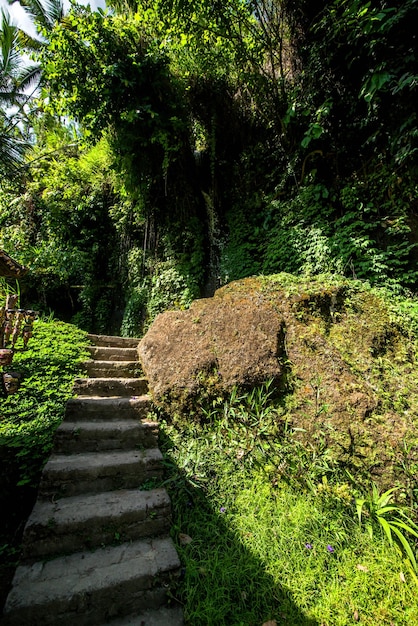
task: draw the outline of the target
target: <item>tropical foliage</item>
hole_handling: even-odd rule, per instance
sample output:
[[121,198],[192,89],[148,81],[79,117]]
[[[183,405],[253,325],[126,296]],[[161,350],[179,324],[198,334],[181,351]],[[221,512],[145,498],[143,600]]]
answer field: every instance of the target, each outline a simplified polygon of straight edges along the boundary
[[[417,334],[416,299],[403,297],[417,291],[418,226],[417,111],[416,0],[109,0],[106,11],[71,3],[66,15],[60,0],[19,0],[38,33],[33,38],[13,24],[5,10],[0,20],[0,247],[31,270],[19,284],[23,303],[89,331],[141,335],[161,310],[187,307],[194,298],[210,295],[220,284],[250,275],[289,272],[299,277],[334,273],[384,287],[395,308],[393,314],[409,320],[403,331],[408,338]],[[407,486],[383,491],[323,468],[328,459],[301,448],[289,431],[277,436],[277,415],[265,388],[241,402],[214,407],[205,424],[179,420],[164,424],[167,479],[175,503],[176,529],[193,540],[178,546],[187,568],[181,594],[190,623],[248,623],[288,619],[295,623],[416,623],[418,612],[416,597],[410,592],[416,582],[416,462],[411,464],[410,448],[399,461]],[[22,353],[19,358],[31,384],[23,403],[11,397],[2,403],[1,445],[12,482],[30,488],[50,448],[51,433],[61,417],[70,378],[75,375],[83,336],[71,326],[39,323],[38,351]],[[276,470],[269,469],[257,440],[261,413],[263,426],[269,429]],[[395,411],[402,410],[403,397],[389,399],[377,368],[378,390]],[[384,366],[394,380],[401,370],[385,356]],[[275,480],[282,457],[288,465],[286,480]],[[277,592],[285,614],[277,615]],[[54,383],[47,390],[42,375]],[[416,360],[411,348],[407,366]]]
[[[18,44],[31,51],[38,74],[42,68],[42,90],[38,94],[36,120],[22,105],[27,119],[24,126],[9,120],[2,146],[14,162],[23,155],[22,131],[30,132],[33,153],[28,157],[16,187],[3,186],[1,218],[8,230],[1,244],[13,246],[36,273],[35,299],[51,307],[58,290],[71,290],[65,305],[90,328],[122,323],[121,312],[112,320],[113,310],[133,301],[143,320],[152,318],[155,305],[148,305],[151,286],[166,262],[173,267],[191,294],[208,294],[223,281],[261,272],[289,271],[311,273],[334,271],[380,283],[414,287],[417,280],[415,267],[416,127],[415,107],[417,76],[412,23],[417,10],[415,1],[372,4],[358,0],[320,4],[232,0],[222,3],[157,0],[149,2],[113,3],[109,12],[74,5],[64,18],[60,2],[44,5],[26,0],[22,4],[34,18],[42,38],[38,42],[19,36],[18,30],[3,22],[3,41],[13,41],[14,65],[5,66],[3,75],[9,82],[18,65]],[[116,296],[109,299],[109,310],[95,312],[96,284],[115,284]],[[94,163],[105,176],[86,180],[85,160]],[[17,101],[25,84],[20,77],[21,90],[2,90]],[[22,229],[17,224],[26,212],[28,224]],[[144,288],[145,296],[134,295]]]
[[0,39],[0,102],[1,106],[0,113],[0,172],[2,176],[15,174],[28,144],[28,139],[25,130],[27,120],[25,105],[30,97],[24,92],[31,87],[39,69],[37,65],[25,66],[18,48],[19,37],[19,29],[11,21],[8,13],[3,8],[1,12]]

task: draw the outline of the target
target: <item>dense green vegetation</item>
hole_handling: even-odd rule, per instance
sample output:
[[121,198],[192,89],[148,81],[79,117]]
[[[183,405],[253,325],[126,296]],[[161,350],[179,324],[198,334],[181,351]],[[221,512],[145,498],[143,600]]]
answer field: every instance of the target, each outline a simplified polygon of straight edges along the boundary
[[[183,581],[175,597],[184,603],[186,623],[208,625],[260,625],[272,619],[276,624],[341,626],[359,621],[363,624],[415,624],[418,619],[416,570],[394,533],[390,543],[385,531],[385,523],[400,530],[408,543],[413,546],[418,528],[410,520],[411,510],[403,504],[393,505],[389,495],[367,489],[353,476],[337,469],[329,455],[329,450],[301,446],[294,431],[290,427],[277,436],[278,423],[283,425],[283,413],[270,400],[268,387],[246,396],[235,394],[216,410],[205,424],[180,419],[163,424],[168,473],[166,484],[171,493],[175,516],[173,534],[185,567]],[[359,521],[356,503],[369,513]]]
[[[417,589],[417,468],[417,312],[416,301],[397,298],[390,291],[328,274],[312,278],[282,274],[237,281],[224,289],[229,294],[230,314],[235,315],[232,295],[269,301],[279,316],[286,305],[300,324],[295,331],[290,317],[286,318],[287,372],[285,388],[277,394],[277,385],[271,381],[247,393],[236,389],[228,396],[222,395],[216,380],[199,391],[192,410],[178,410],[177,403],[161,398],[162,445],[166,455],[167,474],[164,484],[171,493],[175,516],[173,534],[185,567],[183,581],[174,596],[185,604],[186,624],[262,624],[270,620],[301,624],[346,625],[357,621],[368,624],[413,624],[418,620]],[[344,418],[344,399],[357,386],[337,363],[340,356],[360,382],[375,394],[376,402],[360,420],[353,404]],[[340,290],[339,304],[330,319],[329,304],[332,289]],[[325,367],[319,368],[316,353],[326,356]],[[315,338],[317,332],[327,343],[325,349]]]
[[[32,269],[30,284],[23,286],[34,305],[50,308],[90,330],[140,334],[157,312],[171,306],[186,306],[194,296],[211,294],[217,285],[244,276],[282,271],[310,274],[332,271],[379,284],[416,288],[417,150],[415,31],[412,26],[418,10],[416,1],[369,2],[357,0],[315,3],[230,0],[226,3],[155,0],[112,4],[106,13],[75,5],[64,18],[57,0],[42,11],[39,3],[24,0],[43,36],[42,42],[22,36],[2,18],[2,99],[9,104],[2,126],[14,126],[2,148],[5,155],[0,201],[1,245]],[[40,78],[40,88],[20,106],[25,80],[18,51],[32,51],[32,80]],[[22,157],[25,142],[31,149]]]
[[70,397],[74,379],[82,370],[82,357],[87,358],[87,351],[83,349],[86,343],[86,334],[73,326],[52,320],[39,320],[35,323],[34,336],[30,341],[27,350],[23,350],[18,342],[12,365],[23,375],[19,393],[2,399],[1,404],[0,443],[2,450],[14,450],[18,459],[18,466],[19,475],[18,484],[23,485],[29,483],[36,484],[36,478],[39,473],[40,465],[50,451],[52,434],[62,420],[66,401]]
[[[19,0],[35,22],[40,37],[34,39],[12,25],[6,12],[0,18],[0,247],[31,270],[20,283],[22,303],[89,331],[141,336],[160,310],[188,307],[195,297],[211,295],[217,286],[247,276],[289,272],[296,278],[336,274],[384,289],[406,334],[412,374],[386,357],[372,373],[381,396],[381,406],[404,412],[406,396],[389,397],[382,381],[405,377],[405,389],[413,390],[416,377],[416,314],[418,221],[417,118],[416,0],[225,0],[109,0],[106,12],[73,4],[65,16],[60,1]],[[417,500],[416,467],[407,462],[395,491],[382,498],[362,476],[330,468],[325,451],[303,447],[292,430],[277,433],[277,422],[287,422],[265,388],[251,400],[239,397],[214,408],[205,422],[168,418],[164,426],[167,477],[175,509],[175,536],[187,571],[178,593],[190,624],[260,624],[268,619],[297,624],[418,624],[415,527]],[[73,325],[39,322],[29,351],[16,354],[16,363],[26,374],[21,394],[1,402],[0,443],[12,482],[24,491],[36,478],[76,372],[83,336]],[[257,444],[262,421],[272,459],[268,461]],[[355,344],[349,362],[355,366]],[[283,460],[288,470],[277,474]],[[409,398],[412,417],[417,408]],[[395,526],[399,519],[409,527]]]

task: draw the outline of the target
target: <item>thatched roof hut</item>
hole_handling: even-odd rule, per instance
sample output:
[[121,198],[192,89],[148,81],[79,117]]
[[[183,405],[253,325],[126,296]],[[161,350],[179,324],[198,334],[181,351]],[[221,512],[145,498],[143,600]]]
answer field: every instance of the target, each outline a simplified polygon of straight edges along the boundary
[[15,261],[5,252],[2,250],[0,250],[0,277],[22,278],[28,271],[28,268],[26,268]]

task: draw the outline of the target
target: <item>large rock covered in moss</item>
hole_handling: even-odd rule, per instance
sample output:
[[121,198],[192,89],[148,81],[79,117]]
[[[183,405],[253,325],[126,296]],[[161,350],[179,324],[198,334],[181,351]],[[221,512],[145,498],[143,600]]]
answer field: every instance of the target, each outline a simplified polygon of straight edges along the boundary
[[213,298],[195,301],[189,310],[167,312],[159,315],[139,345],[139,356],[155,397],[161,400],[164,396],[179,399],[199,395],[209,384],[213,390],[230,391],[234,386],[253,387],[271,379],[279,383],[283,377],[284,335],[284,321],[268,301],[264,301],[255,293],[241,293],[238,298],[231,290],[220,289]]
[[305,280],[282,274],[278,276],[250,278],[234,282],[218,290],[212,298],[195,301],[189,310],[168,312],[158,316],[138,346],[139,356],[155,401],[168,411],[188,410],[192,407],[195,414],[201,405],[228,394],[234,386],[245,391],[272,379],[282,405],[284,418],[298,430],[303,438],[337,451],[339,459],[348,464],[380,468],[391,463],[405,441],[408,445],[418,441],[416,410],[418,403],[418,376],[415,358],[415,345],[394,321],[384,300],[355,282],[341,279],[320,278]]
[[[154,397],[158,401],[175,402],[229,391],[235,386],[244,389],[252,388],[272,379],[278,388],[300,392],[300,401],[310,414],[313,405],[316,413],[332,411],[336,417],[348,412],[355,413],[363,419],[376,405],[376,398],[372,388],[359,373],[354,372],[347,356],[347,349],[343,337],[347,332],[356,343],[367,342],[362,351],[367,354],[373,345],[381,342],[380,334],[387,333],[390,323],[387,315],[377,320],[372,331],[361,328],[361,336],[352,337],[352,321],[344,323],[348,285],[343,281],[323,285],[319,280],[299,282],[286,274],[273,277],[250,278],[234,282],[218,290],[212,298],[195,301],[188,311],[169,311],[158,316],[139,345],[139,357],[147,377]],[[371,320],[368,313],[364,321]]]

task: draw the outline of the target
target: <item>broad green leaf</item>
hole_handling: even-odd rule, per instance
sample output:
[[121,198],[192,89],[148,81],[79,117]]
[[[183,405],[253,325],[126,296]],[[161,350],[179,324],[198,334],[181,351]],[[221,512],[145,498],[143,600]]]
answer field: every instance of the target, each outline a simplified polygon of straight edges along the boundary
[[414,536],[418,538],[418,532],[417,532],[410,526],[403,522],[396,520],[392,520],[390,525],[395,525],[400,528],[401,528]]
[[356,509],[359,521],[360,525],[361,524],[362,512],[364,504],[366,501],[365,497],[360,499],[356,499]]

